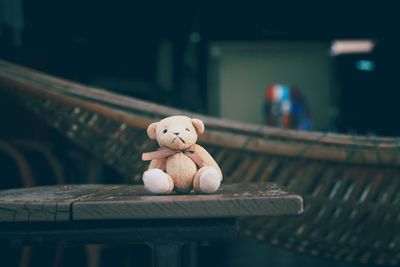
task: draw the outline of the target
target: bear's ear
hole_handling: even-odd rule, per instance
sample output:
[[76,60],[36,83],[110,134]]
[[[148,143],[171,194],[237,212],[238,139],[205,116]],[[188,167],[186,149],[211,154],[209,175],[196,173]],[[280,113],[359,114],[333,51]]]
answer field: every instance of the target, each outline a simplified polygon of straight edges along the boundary
[[150,139],[155,140],[156,138],[156,129],[158,122],[154,122],[149,125],[147,129],[147,133]]
[[196,129],[196,130],[199,135],[203,133],[205,129],[204,123],[199,119],[193,119],[191,120],[193,125]]

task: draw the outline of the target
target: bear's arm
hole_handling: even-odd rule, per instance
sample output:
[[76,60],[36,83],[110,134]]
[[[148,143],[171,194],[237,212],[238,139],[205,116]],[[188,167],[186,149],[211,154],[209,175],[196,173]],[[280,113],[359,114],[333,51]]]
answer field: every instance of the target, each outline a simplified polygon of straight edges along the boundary
[[165,166],[166,168],[165,163],[166,159],[164,158],[160,159],[155,159],[151,161],[149,166],[148,169],[148,170],[153,169],[159,169],[163,171],[165,171]]
[[221,172],[220,168],[216,162],[208,152],[208,151],[201,146],[197,144],[196,143],[193,147],[193,149],[197,155],[201,158],[204,163],[204,166],[208,166],[217,168],[221,173],[221,177],[222,176],[222,172]]

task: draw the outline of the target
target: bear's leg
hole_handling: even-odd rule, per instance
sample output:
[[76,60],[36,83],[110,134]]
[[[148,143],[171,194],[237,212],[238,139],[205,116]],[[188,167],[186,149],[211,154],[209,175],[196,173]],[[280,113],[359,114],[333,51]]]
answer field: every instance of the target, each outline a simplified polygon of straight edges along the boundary
[[156,193],[167,194],[172,192],[174,188],[174,184],[172,178],[166,173],[159,169],[154,168],[156,169],[150,169],[144,172],[142,179],[144,184],[144,187],[149,191],[153,193]]
[[218,168],[206,166],[208,167],[203,167],[198,170],[194,178],[193,185],[195,192],[204,193],[212,193],[217,191],[220,185],[222,179],[221,172],[217,169]]

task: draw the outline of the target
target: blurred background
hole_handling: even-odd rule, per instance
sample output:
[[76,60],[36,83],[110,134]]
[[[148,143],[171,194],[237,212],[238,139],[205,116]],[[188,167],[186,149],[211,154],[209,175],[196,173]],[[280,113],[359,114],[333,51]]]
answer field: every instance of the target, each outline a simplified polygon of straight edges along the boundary
[[[213,116],[284,128],[353,134],[400,136],[398,102],[400,98],[398,66],[400,61],[398,32],[399,18],[395,8],[387,2],[325,1],[315,4],[266,1],[261,5],[244,2],[237,4],[225,1],[212,3],[197,1],[183,3],[135,1],[49,1],[0,0],[0,58],[58,76],[149,101]],[[38,119],[1,94],[0,99],[0,169],[6,178],[0,181],[1,188],[63,183],[130,183],[45,125]],[[68,248],[60,252],[59,248],[48,247],[26,248],[21,251],[5,247],[11,266],[71,266],[73,261],[75,266],[110,266],[141,266],[149,263],[138,261],[151,253],[144,246],[102,248],[101,258],[93,259],[91,252],[97,248]],[[339,265],[343,264],[290,253],[251,240],[229,243],[207,243],[199,249],[200,266],[214,265],[225,266],[264,266]],[[21,155],[31,167],[28,179],[21,179],[15,154]]]

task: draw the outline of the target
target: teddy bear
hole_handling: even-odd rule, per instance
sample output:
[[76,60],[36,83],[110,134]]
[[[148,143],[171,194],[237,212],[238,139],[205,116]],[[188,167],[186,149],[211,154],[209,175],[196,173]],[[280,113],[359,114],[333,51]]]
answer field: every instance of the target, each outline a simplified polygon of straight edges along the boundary
[[174,191],[177,193],[189,193],[192,189],[198,193],[212,193],[217,191],[223,178],[222,173],[218,165],[209,153],[201,146],[196,143],[198,136],[204,132],[205,128],[204,124],[200,119],[192,118],[185,116],[172,116],[150,124],[147,129],[147,133],[150,139],[157,140],[160,147],[157,151],[142,154],[142,160],[151,160],[148,170],[144,172],[142,179],[145,187],[148,191],[158,194],[168,194]]

